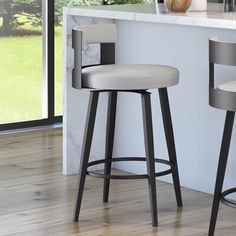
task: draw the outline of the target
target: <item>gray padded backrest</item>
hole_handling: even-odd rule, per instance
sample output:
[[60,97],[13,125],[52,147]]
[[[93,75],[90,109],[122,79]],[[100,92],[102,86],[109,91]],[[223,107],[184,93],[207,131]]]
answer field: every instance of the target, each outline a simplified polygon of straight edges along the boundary
[[210,61],[209,68],[209,104],[214,107],[217,108],[230,111],[236,111],[236,93],[222,90],[218,89],[216,85],[216,89],[214,83],[214,64],[228,65],[232,66],[236,66],[236,43],[222,42],[215,38],[211,38],[209,41],[209,63]]
[[213,63],[218,64],[227,65],[236,66],[236,43],[234,43],[219,41],[219,40],[215,38],[211,38],[210,40],[209,38],[209,61]]
[[101,43],[115,43],[117,35],[116,34],[116,25],[114,24],[108,23],[110,24],[104,24],[90,25],[77,27],[72,30],[74,31],[78,31],[82,32],[82,48],[84,48],[86,44]]
[[82,89],[82,83],[81,79],[82,73],[82,51],[85,47],[86,44],[99,43],[103,44],[106,43],[115,43],[116,41],[116,25],[111,23],[109,24],[101,24],[82,26],[74,28],[73,27],[72,34],[72,47],[74,50],[74,68],[72,74],[72,86],[77,89]]

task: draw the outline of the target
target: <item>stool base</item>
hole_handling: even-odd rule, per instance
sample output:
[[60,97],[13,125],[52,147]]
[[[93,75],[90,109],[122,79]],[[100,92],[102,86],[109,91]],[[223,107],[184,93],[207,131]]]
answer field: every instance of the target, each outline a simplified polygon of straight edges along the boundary
[[[87,175],[88,175],[99,178],[110,179],[141,179],[148,178],[148,176],[147,174],[143,174],[135,175],[134,174],[128,175],[108,175],[100,173],[99,173],[96,171],[89,171],[87,168]],[[95,161],[89,163],[88,166],[89,167],[100,164],[110,162],[110,163],[114,162],[131,161],[146,161],[146,158],[138,157],[118,157],[120,158],[104,159],[103,159]],[[169,174],[170,174],[173,172],[174,166],[171,162],[166,160],[160,159],[155,158],[154,161],[158,163],[164,164],[169,166],[170,168],[167,170],[155,173],[155,177],[163,176]]]
[[235,208],[236,208],[236,201],[232,200],[231,200],[227,198],[226,197],[231,194],[236,193],[236,188],[233,188],[229,189],[223,192],[222,193],[220,197],[220,201],[224,204],[230,207]]
[[[78,187],[76,199],[76,203],[74,217],[74,221],[78,221],[80,213],[82,199],[84,188],[85,178],[87,174],[104,179],[104,190],[103,201],[107,203],[109,191],[110,179],[140,179],[147,178],[148,182],[151,212],[152,222],[152,227],[157,227],[158,225],[157,199],[156,192],[156,177],[168,174],[172,174],[174,185],[176,198],[178,207],[182,207],[182,201],[178,170],[175,146],[174,137],[169,104],[168,96],[166,88],[161,88],[159,91],[162,114],[169,158],[169,161],[155,158],[153,134],[151,103],[150,93],[146,91],[120,91],[123,92],[134,92],[140,94],[141,98],[143,121],[144,140],[145,148],[145,157],[128,157],[112,158],[113,145],[115,126],[115,121],[117,97],[117,91],[99,91],[95,90],[90,92],[90,98],[89,102],[83,142],[81,156],[81,164],[78,179]],[[89,159],[96,115],[98,100],[100,92],[109,92],[108,112],[107,119],[106,145],[105,152],[105,159],[91,162],[89,164]],[[117,162],[120,161],[146,161],[147,174],[139,175],[111,175],[111,166],[112,162]],[[105,163],[104,174],[88,170],[89,167],[95,165]],[[161,163],[169,166],[169,169],[155,173],[155,162]]]
[[[224,203],[228,203],[228,200],[225,199],[226,195],[230,194],[232,190],[232,189],[226,191],[222,193],[222,191],[224,180],[226,169],[227,164],[230,145],[233,127],[234,120],[235,116],[235,112],[229,111],[227,111],[222,141],[220,154],[217,173],[216,181],[215,186],[214,196],[212,208],[210,224],[208,234],[208,236],[214,236],[215,229],[218,213],[220,201],[223,201]],[[230,203],[226,205],[232,205]]]

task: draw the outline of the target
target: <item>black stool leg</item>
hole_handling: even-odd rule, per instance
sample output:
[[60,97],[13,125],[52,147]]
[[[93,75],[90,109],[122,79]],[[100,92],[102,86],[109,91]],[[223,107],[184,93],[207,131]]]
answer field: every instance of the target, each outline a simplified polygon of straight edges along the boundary
[[220,195],[221,197],[222,190],[225,174],[226,169],[229,150],[233,126],[235,114],[235,112],[229,111],[227,111],[224,130],[219,160],[217,174],[215,186],[214,197],[212,209],[211,217],[208,236],[213,236],[214,234],[216,223],[218,212],[220,200]]
[[177,204],[179,208],[183,206],[181,192],[179,177],[177,161],[175,145],[173,129],[171,116],[169,102],[167,90],[167,88],[163,88],[159,89],[159,94],[161,106],[163,121],[166,139],[169,156],[170,160],[174,166],[174,169],[172,175],[174,186]]
[[81,205],[84,187],[87,169],[88,162],[89,158],[92,140],[96,115],[98,100],[99,96],[99,92],[95,91],[91,91],[93,92],[90,92],[90,98],[88,106],[87,117],[85,127],[83,142],[81,156],[81,163],[79,172],[78,177],[78,187],[76,203],[74,217],[74,221],[78,221]]
[[[114,139],[115,125],[116,114],[117,98],[117,92],[113,91],[109,93],[108,108],[107,117],[106,136],[105,158],[106,159],[110,159],[112,158],[113,148]],[[103,199],[103,202],[108,202],[109,193],[110,179],[104,179]],[[107,162],[106,164],[105,162],[104,174],[106,175],[110,175],[111,173],[111,162]]]
[[157,205],[156,186],[155,173],[154,150],[153,133],[152,118],[151,105],[150,94],[148,93],[143,93],[141,94],[142,100],[142,109],[143,117],[144,135],[145,147],[147,162],[147,170],[148,176],[149,190],[150,200],[152,219],[152,226],[154,227],[158,226],[157,211]]

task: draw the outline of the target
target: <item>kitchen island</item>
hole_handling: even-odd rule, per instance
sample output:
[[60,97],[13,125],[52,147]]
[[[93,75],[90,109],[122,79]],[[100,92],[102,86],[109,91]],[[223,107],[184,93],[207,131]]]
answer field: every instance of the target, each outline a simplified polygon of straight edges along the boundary
[[[63,173],[67,175],[77,173],[79,166],[80,156],[88,99],[88,92],[74,89],[72,88],[71,73],[73,66],[73,51],[71,45],[71,33],[74,26],[114,22],[117,26],[118,36],[116,46],[116,63],[129,63],[162,64],[173,66],[180,70],[180,84],[169,89],[170,104],[172,111],[172,115],[181,182],[182,186],[206,192],[212,193],[214,184],[224,123],[225,112],[211,108],[208,104],[208,39],[215,36],[223,40],[236,42],[236,13],[223,13],[223,4],[216,4],[210,3],[207,12],[168,13],[163,4],[153,4],[68,8],[64,8],[63,29],[64,79],[63,144]],[[118,102],[114,151],[114,156],[144,156],[144,149],[140,97],[134,94],[119,94]],[[93,143],[91,154],[91,160],[100,159],[104,156],[105,142],[105,132],[107,95],[103,94],[99,102],[98,113],[95,127]],[[167,158],[167,153],[157,90],[152,90],[152,94],[155,147],[156,157]],[[233,145],[236,135],[233,136],[225,187],[233,187],[236,183],[236,174],[235,170],[236,164],[236,145]],[[83,64],[93,64],[99,62],[99,50],[98,45],[90,45],[83,53]],[[226,67],[216,67],[219,81],[236,79],[236,68]],[[114,167],[136,173],[145,172],[146,167],[139,164],[116,163]],[[171,177],[162,177],[162,180],[171,182]]]

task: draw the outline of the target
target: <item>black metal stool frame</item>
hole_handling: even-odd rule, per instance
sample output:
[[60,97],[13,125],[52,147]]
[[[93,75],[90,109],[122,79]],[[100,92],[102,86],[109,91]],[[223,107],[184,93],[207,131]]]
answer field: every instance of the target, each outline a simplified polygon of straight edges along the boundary
[[236,93],[222,90],[215,88],[214,81],[214,65],[217,64],[225,65],[236,66],[236,44],[234,43],[221,42],[216,39],[210,39],[209,42],[209,104],[214,107],[224,110],[226,110],[226,116],[220,153],[216,178],[214,194],[210,223],[209,227],[208,236],[214,236],[215,230],[219,207],[220,201],[225,204],[232,207],[236,207],[236,202],[226,199],[227,195],[236,192],[236,188],[229,189],[223,192],[222,192],[226,169],[231,139],[234,121],[236,108]]
[[[148,178],[150,198],[151,207],[152,223],[153,227],[158,226],[157,213],[156,179],[156,176],[160,176],[172,173],[177,203],[178,207],[182,207],[182,201],[179,178],[175,147],[174,138],[169,105],[167,89],[162,87],[159,91],[166,138],[170,161],[167,161],[155,158],[154,151],[152,119],[150,92],[144,91],[132,91],[141,94],[144,134],[146,158],[126,158],[127,162],[132,160],[137,161],[146,159],[147,165],[147,175],[112,176],[111,173],[111,164],[115,127],[115,121],[117,97],[117,91],[109,91],[109,97],[107,119],[106,142],[104,163],[105,163],[104,175],[96,176],[104,178],[103,201],[108,202],[110,179],[114,178],[117,179],[129,179]],[[86,174],[89,174],[88,168],[94,164],[102,163],[102,161],[94,161],[94,163],[89,163],[89,158],[92,141],[96,115],[99,93],[105,91],[95,91],[90,91],[90,96],[88,110],[81,155],[81,163],[78,180],[78,184],[77,201],[75,211],[74,220],[77,221],[79,217]],[[155,173],[155,162],[159,162],[170,165],[170,169],[161,173]],[[120,158],[114,158],[114,162],[117,159],[119,161],[124,161],[125,159]],[[118,91],[122,93],[126,91]]]
[[[156,184],[156,177],[168,174],[172,174],[177,204],[178,207],[182,207],[182,200],[177,161],[173,129],[170,110],[167,88],[159,88],[159,94],[161,107],[165,133],[169,157],[170,161],[155,158],[154,153],[153,131],[150,93],[146,91],[140,91],[136,90],[132,91],[117,91],[113,90],[109,91],[103,90],[96,90],[90,91],[90,96],[89,101],[83,141],[81,155],[81,162],[78,177],[78,189],[76,199],[76,203],[74,215],[74,221],[78,221],[81,207],[82,199],[86,176],[87,174],[104,179],[103,202],[108,202],[109,195],[110,179],[135,179],[148,178],[150,197],[152,224],[154,227],[158,226],[157,207]],[[117,96],[118,92],[131,92],[141,94],[143,119],[144,137],[146,157],[119,158],[112,158],[114,138],[117,100]],[[99,95],[102,92],[108,92],[109,94],[107,117],[105,153],[105,159],[88,163],[92,141]],[[139,161],[147,161],[147,175],[141,175],[117,176],[111,175],[111,163],[117,161]],[[82,85],[81,81],[82,65],[82,33],[78,31],[73,30],[72,39],[72,45],[74,49],[74,64],[75,64],[72,75],[72,84],[74,88],[81,89]],[[100,65],[115,64],[115,43],[100,43]],[[100,163],[105,163],[104,175],[99,175],[88,170],[88,167]],[[168,165],[170,169],[155,174],[155,162],[157,162]]]

